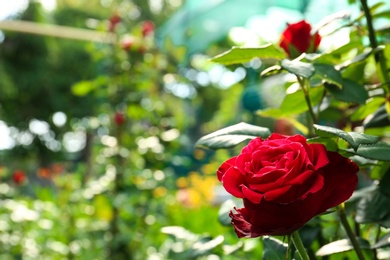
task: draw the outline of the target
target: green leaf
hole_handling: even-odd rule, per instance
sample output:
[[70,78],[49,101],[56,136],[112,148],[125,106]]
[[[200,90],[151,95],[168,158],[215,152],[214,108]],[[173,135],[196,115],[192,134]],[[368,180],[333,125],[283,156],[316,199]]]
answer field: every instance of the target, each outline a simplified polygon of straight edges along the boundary
[[316,134],[321,137],[339,137],[343,139],[348,142],[355,151],[356,153],[356,151],[360,145],[365,144],[374,144],[378,142],[379,138],[380,137],[370,135],[353,132],[347,132],[340,130],[340,129],[327,126],[323,126],[315,124],[314,127]]
[[373,18],[385,18],[389,19],[390,17],[390,10],[385,10],[387,11],[383,11],[373,14]]
[[370,192],[366,193],[365,197],[361,199],[357,205],[355,221],[359,223],[378,223],[386,228],[390,228],[390,197],[383,192],[378,185],[377,188]]
[[336,86],[336,85],[328,83],[323,84],[333,96],[337,99],[341,101],[348,102],[364,104],[368,98],[368,94],[363,85],[360,84],[352,80],[344,78],[342,83],[342,87],[341,89]]
[[378,108],[373,114],[372,117],[367,118],[363,123],[364,128],[371,128],[389,126],[390,124],[390,120],[388,112],[386,111],[386,107],[384,104]]
[[265,260],[285,260],[287,248],[288,247],[286,243],[284,243],[279,240],[272,237],[267,236],[263,236],[262,240],[264,249],[262,259]]
[[[280,106],[280,110],[285,114],[291,114],[289,115],[299,114],[309,110],[309,108],[307,105],[304,94],[303,94],[302,90],[299,90],[291,94],[286,95],[286,96],[283,101],[283,102]],[[320,87],[315,87],[317,88],[311,88],[310,90],[309,97],[312,104],[313,105],[315,105],[321,101],[322,95],[324,91],[324,89]]]
[[79,96],[84,96],[86,95],[97,87],[94,81],[81,81],[71,86],[71,90],[74,95]]
[[224,203],[223,202],[219,210],[218,215],[218,219],[221,224],[225,226],[231,226],[231,219],[229,215],[230,211],[233,210],[236,206],[235,202],[231,199],[227,199]]
[[272,44],[268,44],[263,46],[255,48],[241,47],[234,47],[227,51],[223,53],[212,58],[211,61],[219,63],[226,65],[242,63],[248,62],[255,58],[266,59],[273,59],[280,60],[286,58],[286,53],[280,48]]
[[[309,109],[307,104],[302,90],[299,90],[291,94],[286,95],[280,107],[280,109],[284,115],[291,115],[303,113]],[[323,94],[324,89],[321,87],[310,88],[309,98],[313,106],[317,104],[321,101]]]
[[390,145],[386,143],[382,142],[378,142],[371,145],[364,145],[360,146],[357,150],[353,151],[349,149],[347,151],[366,158],[382,161],[390,161]]
[[387,170],[384,175],[381,179],[379,186],[379,188],[386,196],[390,197],[390,190],[388,189],[390,186],[390,169],[387,169]]
[[[287,95],[286,95],[282,103],[279,108],[269,108],[257,111],[257,114],[266,117],[279,118],[288,117],[292,115],[296,115],[305,112],[309,109],[307,104],[302,89],[295,92]],[[310,89],[309,97],[311,101],[312,105],[316,105],[321,101],[323,94],[324,88],[320,87],[315,87]]]
[[383,236],[371,247],[375,249],[376,249],[390,246],[390,234],[387,234]]
[[190,249],[189,256],[192,259],[209,254],[212,250],[216,248],[222,244],[224,240],[224,236],[220,235],[213,239],[210,239],[210,237],[203,237],[201,238],[192,245]]
[[167,227],[162,227],[161,230],[162,233],[170,235],[176,238],[176,239],[193,240],[199,237],[186,229],[180,226],[165,226]]
[[336,66],[337,70],[343,70],[350,66],[354,64],[359,63],[366,60],[369,56],[370,57],[373,52],[372,50],[368,50],[356,56],[351,59],[349,59],[346,61]]
[[[338,240],[330,243],[323,246],[316,252],[316,256],[320,256],[320,257],[349,251],[354,250],[354,249],[349,239],[341,239],[343,240]],[[359,245],[362,249],[370,249],[370,245],[368,241],[363,239],[359,237],[356,237],[357,241]]]
[[341,89],[342,88],[343,80],[342,76],[340,72],[341,71],[336,70],[334,66],[326,64],[322,64],[316,63],[314,65],[313,63],[316,72],[323,80],[336,86]]
[[265,138],[271,134],[269,129],[267,128],[256,126],[241,122],[241,123],[221,129],[217,131],[207,135],[201,138],[196,142],[196,146],[203,146],[212,149],[230,148],[235,146],[240,143],[246,140],[253,139],[260,136],[260,137]]
[[315,72],[315,69],[313,65],[312,64],[299,61],[295,60],[283,59],[281,62],[281,67],[291,73],[304,78],[309,78],[313,76]]
[[307,142],[311,144],[314,143],[319,143],[325,145],[327,150],[330,151],[338,151],[338,147],[337,143],[333,140],[328,138],[319,137],[315,137],[313,138],[307,139]]
[[351,117],[350,117],[352,121],[358,121],[362,120],[368,116],[369,115],[373,113],[385,102],[385,98],[381,97],[373,97],[375,98],[371,98],[366,104],[362,105],[351,114]]
[[260,76],[263,77],[274,75],[280,72],[282,68],[280,68],[282,67],[278,65],[275,65],[271,66],[267,68],[260,73]]
[[100,76],[95,79],[90,81],[81,81],[71,86],[71,90],[74,95],[79,96],[84,96],[86,95],[97,88],[106,84],[109,82],[109,78],[105,76]]

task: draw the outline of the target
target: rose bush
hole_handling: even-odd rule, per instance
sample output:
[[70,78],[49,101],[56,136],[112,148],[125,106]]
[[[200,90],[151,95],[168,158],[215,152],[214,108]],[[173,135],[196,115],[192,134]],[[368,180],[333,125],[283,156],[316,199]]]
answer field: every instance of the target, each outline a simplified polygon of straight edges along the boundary
[[296,58],[301,54],[305,52],[307,53],[316,52],[321,41],[321,36],[317,33],[311,34],[312,29],[311,25],[304,20],[292,24],[288,24],[287,28],[282,33],[279,45],[282,49],[283,48],[290,58]]
[[238,156],[231,158],[223,163],[217,171],[217,177],[222,183],[227,192],[238,198],[242,198],[245,206],[229,213],[238,237],[255,237],[263,235],[287,235],[301,227],[312,218],[332,207],[336,206],[349,198],[355,189],[358,180],[357,173],[359,169],[357,164],[335,152],[327,151],[323,144],[309,144],[302,135],[286,136],[274,133],[265,140],[259,137],[250,141]]

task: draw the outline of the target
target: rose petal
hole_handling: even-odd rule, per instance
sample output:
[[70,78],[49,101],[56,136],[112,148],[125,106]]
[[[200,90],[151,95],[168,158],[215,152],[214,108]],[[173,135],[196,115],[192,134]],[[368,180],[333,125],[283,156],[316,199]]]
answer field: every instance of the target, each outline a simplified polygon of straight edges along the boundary
[[[280,197],[284,195],[292,186],[290,185],[286,186],[284,186],[268,191],[264,194],[264,199],[268,201],[272,201],[276,200]],[[298,199],[295,197],[290,200],[292,201]]]
[[315,166],[315,170],[316,170],[325,166],[329,163],[329,159],[328,159],[326,147],[322,144],[310,144],[307,146],[311,149],[307,149],[308,153],[310,159],[312,164]]
[[225,173],[222,178],[222,183],[226,191],[228,192],[232,195],[238,198],[243,198],[245,197],[242,191],[241,190],[241,185],[246,183],[245,182],[245,178],[243,174],[235,167],[230,167]]
[[246,175],[247,169],[247,162],[248,164],[251,160],[251,154],[249,153],[242,153],[235,158],[237,158],[235,164],[238,169],[239,169],[242,174]]
[[322,200],[320,212],[318,214],[341,203],[350,198],[356,187],[358,182],[357,174],[359,170],[357,164],[335,152],[328,151],[327,154],[329,159],[329,163],[326,167],[322,168],[324,180],[324,188],[321,201]]
[[287,173],[282,169],[276,169],[278,170],[273,169],[268,172],[269,173],[263,174],[265,173],[260,173],[255,175],[251,178],[247,180],[250,188],[259,192],[264,193],[267,191],[274,189],[281,186],[283,182],[284,179],[282,177]]
[[241,185],[241,189],[246,199],[247,199],[253,203],[257,204],[260,203],[261,199],[263,198],[263,194],[258,193],[256,192],[244,185]]
[[259,147],[262,145],[263,139],[259,137],[256,138],[251,140],[248,144],[248,145],[243,148],[241,153],[250,153],[250,154],[254,152]]
[[217,173],[217,177],[220,182],[222,181],[222,178],[226,172],[229,168],[234,166],[236,161],[236,158],[238,157],[232,157],[226,161],[218,168]]
[[249,217],[247,213],[245,208],[242,208],[238,209],[234,208],[234,209],[237,213],[232,212],[234,211],[230,211],[229,216],[231,217],[233,226],[234,226],[235,230],[236,233],[239,238],[246,237],[248,238],[261,236],[262,234],[257,232],[254,228],[252,224],[248,221]]
[[[264,200],[263,200],[258,204],[254,204],[244,198],[244,203],[245,211],[240,211],[240,214],[231,220],[236,229],[236,223],[241,231],[241,236],[250,237],[254,237],[262,235],[287,235],[303,226],[308,221],[313,217],[314,217],[319,206],[318,200],[319,196],[312,195],[305,202],[298,200],[294,203],[286,205],[282,205]],[[243,221],[247,222],[245,226],[242,225]]]

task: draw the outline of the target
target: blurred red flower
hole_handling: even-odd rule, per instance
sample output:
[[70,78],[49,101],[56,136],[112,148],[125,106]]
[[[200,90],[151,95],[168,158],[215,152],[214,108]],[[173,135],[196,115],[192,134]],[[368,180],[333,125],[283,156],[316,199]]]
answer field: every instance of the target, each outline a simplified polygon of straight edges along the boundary
[[118,23],[121,22],[121,17],[119,15],[115,14],[113,14],[109,19],[109,28],[108,28],[110,32],[113,32],[115,29]]
[[144,21],[142,25],[142,35],[145,37],[153,33],[155,29],[155,27],[154,22],[146,20],[148,21]]
[[124,124],[125,122],[125,117],[124,113],[120,112],[116,112],[114,116],[114,121],[116,125],[120,126]]
[[301,53],[311,53],[316,52],[321,41],[321,36],[316,32],[312,35],[312,29],[311,25],[304,20],[292,24],[288,24],[286,29],[282,33],[279,45],[282,49],[283,48],[290,58],[294,58],[298,57]]
[[20,170],[16,170],[16,172],[15,170],[12,176],[12,178],[15,184],[19,185],[25,182],[27,178],[24,171]]

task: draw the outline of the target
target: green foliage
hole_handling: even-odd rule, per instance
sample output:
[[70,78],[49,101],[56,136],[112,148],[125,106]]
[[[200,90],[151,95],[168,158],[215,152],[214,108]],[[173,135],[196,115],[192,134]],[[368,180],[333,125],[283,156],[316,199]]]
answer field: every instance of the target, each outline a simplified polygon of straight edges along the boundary
[[[335,241],[325,245],[318,250],[316,254],[318,256],[327,256],[339,253],[351,251],[354,249],[351,243],[348,239],[344,239],[336,241]],[[370,249],[370,245],[368,241],[360,238],[357,238],[359,245],[362,249]]]
[[291,73],[297,76],[299,76],[305,78],[309,78],[313,76],[315,72],[315,68],[312,64],[308,63],[302,62],[295,60],[292,61],[287,59],[285,59],[281,61],[281,67]]
[[[286,95],[284,99],[279,108],[269,108],[262,110],[257,111],[258,114],[262,116],[280,118],[286,117],[298,114],[305,112],[309,110],[307,103],[306,104],[305,99],[302,89],[295,92]],[[323,95],[324,89],[320,87],[317,87],[310,90],[309,96],[311,100],[314,105],[318,104],[321,100]]]
[[263,259],[270,259],[268,260],[274,259],[278,259],[283,260],[286,258],[287,244],[282,242],[279,240],[272,237],[264,236],[262,240],[264,249],[263,255]]
[[317,135],[321,137],[338,137],[343,139],[348,142],[355,151],[357,151],[360,146],[363,145],[371,145],[376,143],[379,141],[379,137],[353,132],[345,132],[339,129],[331,127],[318,125],[314,125],[314,129],[315,129]]
[[280,60],[286,57],[286,55],[283,50],[279,48],[272,44],[268,44],[263,46],[255,48],[239,47],[233,47],[232,49],[213,58],[212,59],[213,62],[217,62],[226,65],[236,64],[248,62],[255,58],[264,59],[271,59]]
[[249,139],[253,139],[257,137],[261,137],[265,138],[269,136],[271,131],[267,128],[256,126],[241,122],[241,123],[221,129],[217,131],[203,137],[197,141],[196,145],[207,147],[213,149],[230,148],[235,146],[244,141]]

